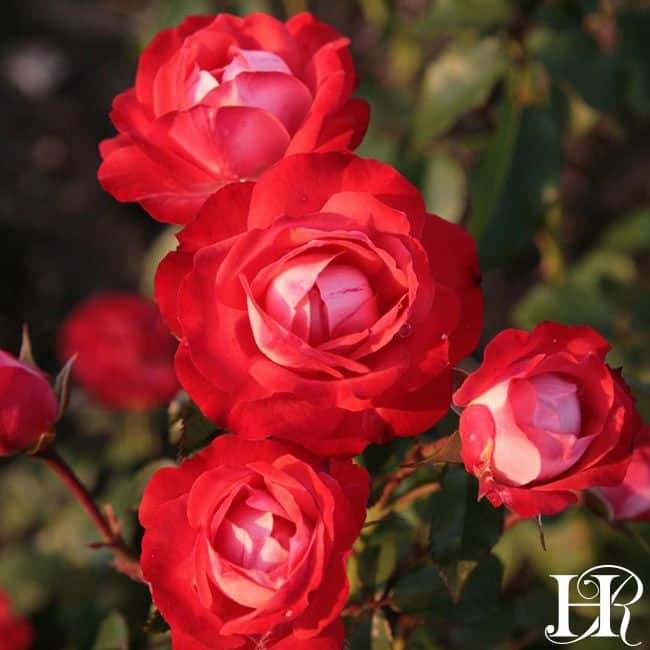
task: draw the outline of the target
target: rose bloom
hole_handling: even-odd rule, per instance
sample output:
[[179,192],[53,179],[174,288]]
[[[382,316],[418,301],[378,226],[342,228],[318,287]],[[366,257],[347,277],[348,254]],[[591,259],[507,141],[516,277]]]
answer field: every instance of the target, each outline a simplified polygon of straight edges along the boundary
[[139,511],[144,531],[141,565],[156,605],[171,627],[174,650],[209,648],[342,650],[343,628],[339,616],[348,596],[346,562],[363,523],[369,489],[368,473],[348,460],[328,462],[311,456],[301,448],[274,441],[247,441],[233,435],[223,435],[179,467],[160,469],[147,485]]
[[0,646],[5,650],[27,650],[31,647],[32,639],[32,632],[31,627],[28,621],[16,615],[12,610],[10,600],[6,594],[0,591]]
[[357,147],[368,125],[368,107],[364,101],[349,98],[356,85],[356,75],[348,49],[349,40],[304,12],[283,23],[266,14],[253,14],[244,18],[223,14],[213,17],[189,17],[178,27],[160,32],[141,55],[134,87],[115,97],[111,118],[120,135],[100,144],[103,161],[98,173],[101,184],[119,201],[137,201],[155,218],[164,222],[182,224],[190,222],[209,195],[229,181],[255,178],[265,169],[287,154],[315,151],[338,151]]
[[465,407],[460,418],[461,452],[466,469],[478,477],[480,496],[486,495],[494,506],[502,504],[522,517],[557,513],[577,500],[575,492],[596,485],[616,485],[622,481],[629,461],[634,437],[641,425],[633,400],[619,374],[608,367],[603,361],[611,346],[590,327],[569,327],[554,323],[541,323],[531,333],[512,329],[501,332],[487,346],[482,365],[466,379],[454,396],[455,405]]
[[90,395],[107,408],[122,409],[145,409],[164,405],[180,390],[173,368],[173,358],[176,345],[164,324],[155,303],[136,294],[124,293],[104,293],[92,297],[77,307],[64,322],[60,334],[59,348],[62,362],[77,354],[73,367],[73,375]]
[[156,277],[156,294],[165,318],[182,341],[175,359],[178,376],[185,389],[208,417],[247,438],[274,436],[300,443],[323,455],[346,456],[360,452],[368,442],[382,442],[393,436],[411,436],[426,430],[448,410],[451,396],[451,366],[474,348],[481,328],[482,301],[474,242],[462,229],[435,216],[427,215],[419,192],[390,166],[339,153],[298,155],[286,158],[264,174],[256,185],[241,183],[227,186],[210,199],[195,222],[179,233],[180,247],[163,261]]
[[650,521],[650,427],[644,425],[636,439],[632,458],[622,483],[617,486],[596,488],[594,492],[605,505],[610,518],[616,520]]
[[41,435],[50,430],[57,416],[57,402],[54,392],[46,375],[29,363],[20,360],[0,349],[0,455],[9,455],[23,450],[36,444]]

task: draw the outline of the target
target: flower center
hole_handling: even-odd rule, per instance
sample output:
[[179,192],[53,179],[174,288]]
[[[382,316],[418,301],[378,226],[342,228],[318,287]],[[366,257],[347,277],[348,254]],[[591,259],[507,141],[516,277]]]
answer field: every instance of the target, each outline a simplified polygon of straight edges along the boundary
[[213,540],[213,547],[220,555],[233,564],[246,569],[267,572],[287,563],[290,541],[295,532],[295,526],[284,517],[251,506],[248,499],[232,506],[221,522]]
[[189,79],[186,92],[188,105],[193,106],[199,103],[213,90],[223,83],[233,80],[240,74],[244,72],[279,72],[291,75],[291,71],[282,58],[270,52],[251,50],[236,49],[229,64],[222,69],[209,71],[200,69],[196,66]]
[[379,316],[376,297],[366,276],[356,268],[345,264],[330,263],[322,269],[312,264],[297,263],[277,275],[270,284],[265,297],[265,310],[282,326],[315,346],[334,338],[361,331],[370,327],[376,322]]
[[576,385],[552,373],[548,373],[532,377],[529,381],[536,393],[536,402],[530,424],[540,430],[570,435],[577,435],[581,428],[581,412]]

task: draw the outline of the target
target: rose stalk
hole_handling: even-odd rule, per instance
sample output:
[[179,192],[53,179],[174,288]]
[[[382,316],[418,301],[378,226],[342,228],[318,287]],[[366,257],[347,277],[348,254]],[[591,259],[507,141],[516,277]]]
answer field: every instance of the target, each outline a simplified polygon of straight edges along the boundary
[[122,539],[118,523],[108,509],[103,514],[83,484],[54,447],[54,424],[61,417],[67,402],[69,372],[72,364],[67,363],[57,380],[58,400],[46,374],[37,368],[33,360],[29,338],[25,330],[20,359],[0,350],[0,455],[10,455],[22,452],[41,460],[53,470],[86,512],[98,530],[105,545],[111,548],[116,556],[115,567],[135,580],[142,580],[138,559],[129,550]]
[[86,488],[81,482],[72,469],[53,446],[50,444],[29,454],[33,457],[42,460],[60,479],[86,513],[97,529],[103,540],[102,546],[109,547],[116,557],[114,565],[120,572],[137,581],[143,581],[142,574],[138,558],[128,549],[121,535],[119,524],[108,505],[103,514]]

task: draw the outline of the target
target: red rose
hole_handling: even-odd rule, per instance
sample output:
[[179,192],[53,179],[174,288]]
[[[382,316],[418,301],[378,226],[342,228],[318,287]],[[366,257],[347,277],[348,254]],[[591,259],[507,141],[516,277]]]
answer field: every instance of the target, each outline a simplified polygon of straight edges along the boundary
[[644,425],[636,439],[632,458],[622,483],[617,486],[596,488],[594,491],[604,503],[612,519],[646,521],[650,521],[650,427]]
[[32,632],[31,627],[28,621],[15,615],[12,610],[10,600],[5,594],[0,591],[0,646],[5,650],[27,650],[31,647],[32,637]]
[[264,174],[256,185],[240,183],[225,187],[207,202],[196,221],[179,234],[180,246],[158,268],[156,292],[164,317],[182,341],[176,356],[176,372],[185,389],[209,418],[248,438],[275,436],[299,443],[322,455],[345,456],[360,452],[368,442],[381,442],[393,435],[410,436],[426,430],[448,410],[451,394],[450,367],[474,348],[481,328],[482,303],[474,242],[462,229],[426,212],[419,192],[390,166],[344,154],[303,154],[286,158]]
[[46,375],[30,364],[17,359],[5,351],[0,350],[0,455],[7,455],[15,453],[35,444],[43,433],[48,432],[56,419],[57,411],[57,400]]
[[103,160],[98,177],[105,189],[120,201],[138,201],[153,217],[161,221],[181,224],[190,222],[211,193],[230,181],[253,178],[285,155],[300,152],[351,150],[359,144],[368,125],[368,107],[364,101],[349,99],[357,80],[348,48],[349,41],[305,12],[283,23],[266,14],[253,14],[244,18],[223,14],[213,17],[189,17],[179,27],[159,33],[141,55],[134,87],[116,97],[111,117],[120,135],[99,145]]
[[604,359],[611,346],[591,328],[565,326],[553,323],[541,323],[530,333],[512,329],[501,332],[486,348],[483,362],[479,369],[468,377],[454,396],[454,403],[464,408],[460,421],[462,456],[467,470],[479,478],[480,496],[486,495],[494,506],[504,505],[522,517],[557,513],[576,501],[575,491],[598,485],[614,485],[622,481],[629,461],[633,437],[641,425],[633,400],[620,376],[605,365]]
[[159,470],[147,486],[139,512],[144,531],[141,562],[154,602],[172,629],[175,650],[210,648],[342,650],[343,632],[339,616],[348,596],[346,562],[363,523],[369,488],[368,474],[350,461],[327,462],[308,455],[303,449],[274,441],[246,441],[234,435],[223,435],[179,467]]
[[145,409],[162,405],[169,401],[179,389],[173,366],[173,359],[176,343],[167,330],[154,303],[135,294],[121,293],[105,293],[91,298],[76,308],[63,325],[60,337],[60,355],[63,361],[77,354],[72,373],[88,393],[106,407],[120,409]]

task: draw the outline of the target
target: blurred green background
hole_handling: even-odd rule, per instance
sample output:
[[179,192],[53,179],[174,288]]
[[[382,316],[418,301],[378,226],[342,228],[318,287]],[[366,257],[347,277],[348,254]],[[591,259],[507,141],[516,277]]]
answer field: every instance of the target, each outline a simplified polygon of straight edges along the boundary
[[[120,205],[103,194],[95,179],[97,141],[113,133],[107,116],[113,96],[131,84],[139,51],[153,34],[192,13],[265,11],[282,18],[307,9],[348,36],[361,80],[359,93],[372,104],[371,126],[358,154],[390,162],[421,188],[430,210],[467,227],[478,241],[486,301],[485,329],[481,347],[506,326],[532,327],[544,318],[594,326],[614,344],[609,363],[622,367],[646,421],[650,420],[650,2],[641,0],[242,0],[235,2],[203,0],[6,0],[2,8],[0,56],[0,243],[3,281],[0,291],[0,346],[17,352],[20,324],[30,321],[37,358],[48,371],[57,371],[55,344],[58,324],[74,304],[97,289],[144,289],[170,235],[134,205]],[[502,514],[474,501],[476,486],[456,470],[426,464],[402,483],[381,512],[382,522],[366,526],[350,568],[352,587],[349,644],[353,650],[548,648],[542,630],[556,619],[552,573],[577,573],[597,563],[623,563],[650,585],[647,525],[617,529],[580,507],[545,522],[548,551],[542,551],[533,521],[509,529],[488,555],[502,528]],[[54,477],[27,457],[0,461],[0,584],[36,625],[36,649],[168,648],[159,620],[149,614],[148,592],[107,568],[108,554],[86,548],[97,536]],[[153,470],[176,456],[165,413],[108,413],[91,404],[78,389],[60,431],[60,448],[101,501],[113,503],[129,540],[137,544],[136,510],[143,485]],[[401,441],[365,453],[363,462],[375,473],[375,497],[409,451],[412,441]],[[650,641],[650,605],[647,599],[635,609],[629,639]],[[622,647],[619,640],[595,639],[577,646],[596,650]],[[451,414],[429,437],[451,432],[457,420]],[[201,439],[205,432],[196,419],[187,432]]]

